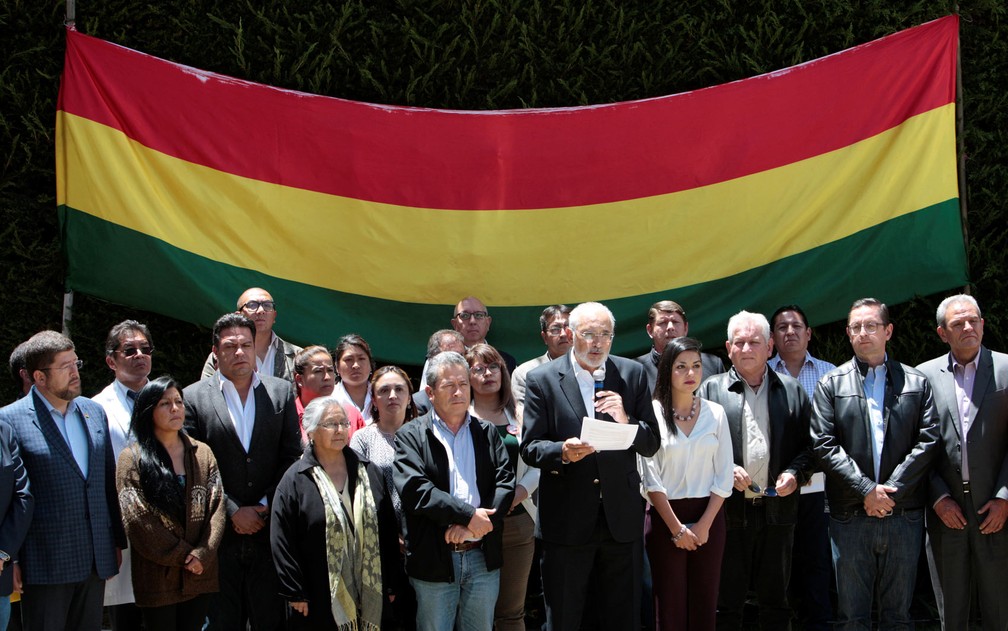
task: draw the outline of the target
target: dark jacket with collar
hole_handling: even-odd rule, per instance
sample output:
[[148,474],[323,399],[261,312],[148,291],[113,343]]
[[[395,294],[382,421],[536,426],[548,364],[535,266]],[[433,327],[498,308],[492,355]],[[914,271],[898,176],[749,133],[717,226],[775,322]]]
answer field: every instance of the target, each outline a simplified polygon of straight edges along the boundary
[[[269,528],[272,554],[278,577],[281,597],[288,602],[306,601],[311,604],[304,628],[324,628],[334,624],[330,604],[331,594],[326,553],[327,531],[324,502],[311,471],[320,464],[310,445],[301,458],[286,471],[277,488],[272,505],[272,516]],[[347,446],[343,450],[347,468],[347,486],[355,506],[362,499],[356,495],[358,479],[358,463],[364,466],[377,511],[378,530],[383,590],[386,596],[383,605],[388,606],[387,596],[399,593],[405,588],[401,568],[397,568],[399,557],[398,526],[390,498],[385,494],[384,477],[380,470]]]
[[[766,374],[767,399],[769,422],[769,445],[768,486],[774,484],[780,473],[789,472],[796,478],[799,487],[805,483],[813,471],[813,457],[811,451],[809,427],[811,408],[809,398],[796,379],[767,369]],[[733,367],[726,373],[718,374],[704,381],[697,393],[702,398],[719,403],[725,409],[732,438],[734,463],[744,467],[743,448],[745,433],[743,410],[745,395],[745,383]],[[783,525],[794,524],[797,516],[799,493],[797,489],[786,497],[766,498],[766,519],[769,524]],[[744,506],[744,493],[735,489],[726,502],[726,519],[729,528],[745,527]]]
[[883,412],[884,440],[880,463],[879,480],[875,479],[873,459],[873,437],[864,388],[867,365],[854,358],[825,375],[817,385],[813,401],[812,435],[814,451],[826,476],[826,491],[829,510],[834,515],[863,512],[865,497],[878,483],[896,487],[897,491],[889,496],[896,502],[896,509],[922,509],[926,503],[930,468],[938,449],[938,420],[931,387],[926,377],[917,370],[890,359],[886,359],[886,379]]
[[[428,413],[402,426],[396,433],[396,452],[394,482],[400,494],[406,529],[406,570],[409,577],[432,582],[451,582],[455,580],[450,549],[444,538],[446,530],[453,524],[468,525],[475,511],[474,507],[451,495],[447,451],[434,433],[432,413]],[[488,571],[502,566],[502,534],[504,518],[510,507],[514,494],[515,481],[504,445],[495,427],[491,424],[472,417],[469,421],[469,429],[473,442],[480,507],[497,511],[490,517],[494,527],[483,539],[482,547]]]

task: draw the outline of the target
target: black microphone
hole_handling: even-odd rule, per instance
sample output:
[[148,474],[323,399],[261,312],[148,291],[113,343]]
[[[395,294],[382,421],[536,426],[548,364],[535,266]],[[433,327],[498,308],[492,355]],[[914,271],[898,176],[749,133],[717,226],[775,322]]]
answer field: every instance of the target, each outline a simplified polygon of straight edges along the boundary
[[[597,399],[599,391],[603,390],[606,371],[604,364],[591,373],[594,381],[594,388],[593,403]],[[596,419],[600,418],[600,414],[596,409],[594,415]]]

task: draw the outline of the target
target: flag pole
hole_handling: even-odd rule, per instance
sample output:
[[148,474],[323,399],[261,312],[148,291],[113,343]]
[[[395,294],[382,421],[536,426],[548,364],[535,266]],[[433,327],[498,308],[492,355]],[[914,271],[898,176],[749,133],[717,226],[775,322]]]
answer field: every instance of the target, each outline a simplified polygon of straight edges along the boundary
[[[957,36],[956,67],[956,93],[955,110],[958,158],[957,162],[961,223],[963,234],[964,246],[967,262],[967,270],[969,266],[969,240],[967,214],[965,163],[964,120],[963,103],[963,89],[961,55],[961,38]],[[963,289],[963,293],[969,294],[971,289],[968,283]],[[955,11],[958,15],[958,4]]]
[[75,27],[75,0],[66,0],[65,26],[72,29]]

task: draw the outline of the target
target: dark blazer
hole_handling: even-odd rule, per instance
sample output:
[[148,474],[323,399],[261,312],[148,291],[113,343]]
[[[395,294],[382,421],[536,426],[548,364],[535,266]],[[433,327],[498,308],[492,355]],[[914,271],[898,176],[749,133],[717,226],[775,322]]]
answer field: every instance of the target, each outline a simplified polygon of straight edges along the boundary
[[[657,378],[657,368],[661,355],[652,348],[646,353],[635,359],[644,367],[649,389],[653,394]],[[720,357],[707,353],[701,353],[702,370],[703,381],[714,375],[726,372],[724,364]]]
[[[325,506],[310,469],[320,464],[309,447],[302,457],[285,472],[274,497],[270,527],[271,548],[280,586],[280,595],[286,602],[309,601],[308,617],[292,614],[288,621],[288,629],[336,629],[330,606],[331,595],[326,550],[327,540]],[[348,446],[343,449],[348,473],[347,484],[354,506],[361,500],[355,495],[359,462],[364,464],[378,514],[379,540],[384,594],[397,593],[386,577],[398,577],[395,565],[399,558],[398,529],[394,511],[385,497],[384,477],[380,470],[362,458]],[[388,606],[387,597],[382,604]]]
[[[27,474],[13,430],[9,424],[0,421],[0,520],[0,551],[6,552],[12,559],[16,559],[25,538],[32,518],[34,503]],[[9,595],[12,591],[12,566],[8,562],[0,576],[0,596]]]
[[[978,508],[991,499],[998,498],[1008,500],[1008,390],[1008,355],[993,352],[981,346],[973,389],[970,414],[973,418],[967,438],[970,488],[973,504]],[[968,506],[963,495],[960,447],[962,440],[950,355],[946,354],[922,364],[918,368],[928,379],[931,385],[939,424],[940,444],[930,482],[929,505],[948,494],[961,506]]]
[[917,369],[886,359],[886,381],[883,414],[885,437],[880,462],[879,480],[875,480],[873,457],[873,439],[863,383],[868,366],[854,358],[826,374],[817,384],[813,402],[812,432],[814,452],[826,477],[826,491],[829,510],[832,514],[863,512],[863,498],[878,484],[892,485],[899,490],[891,496],[898,509],[921,509],[927,501],[927,488],[931,465],[937,453],[938,430],[936,409],[928,379]]
[[[809,426],[811,406],[808,396],[795,378],[767,370],[769,429],[769,458],[768,477],[771,485],[781,473],[788,472],[796,477],[799,487],[804,484],[813,472],[813,459],[811,448]],[[698,396],[724,406],[732,439],[734,464],[744,467],[743,452],[745,429],[743,415],[745,383],[733,367],[727,372],[705,379],[697,392]],[[766,518],[768,523],[782,525],[795,524],[800,493],[796,491],[785,497],[766,498]],[[735,489],[726,502],[726,519],[729,527],[741,527],[745,526],[744,492]]]
[[[432,414],[428,413],[402,426],[396,433],[396,452],[394,482],[400,494],[406,529],[406,572],[412,578],[434,582],[451,582],[455,580],[450,549],[443,536],[452,524],[467,525],[476,511],[473,507],[450,494],[448,454],[434,433]],[[504,445],[495,427],[489,423],[470,417],[469,428],[473,441],[480,508],[497,509],[491,519],[494,529],[483,538],[483,550],[488,571],[502,566],[502,534],[504,518],[510,507],[514,494],[515,481]]]
[[[301,455],[301,438],[298,418],[290,382],[277,378],[262,375],[260,384],[254,389],[256,416],[248,453],[244,449],[235,431],[220,385],[218,373],[185,387],[183,394],[186,413],[185,427],[189,435],[209,445],[216,457],[224,489],[226,512],[229,517],[243,506],[257,506],[264,495],[271,504],[276,487],[285,471]],[[232,528],[227,528],[225,538],[237,535]],[[267,528],[252,537],[268,537]]]
[[127,545],[115,484],[115,464],[104,410],[90,399],[78,397],[75,402],[84,419],[88,434],[89,458],[87,479],[83,476],[67,442],[63,437],[38,392],[34,388],[28,395],[0,410],[0,419],[10,424],[16,435],[25,469],[30,479],[35,503],[33,519],[18,557],[24,583],[39,585],[83,582],[95,569],[99,578],[106,579],[118,573],[116,548],[125,549]]
[[[526,463],[542,470],[539,489],[539,508],[536,534],[546,542],[574,545],[586,543],[594,533],[599,512],[600,495],[610,533],[617,542],[631,542],[642,538],[644,507],[637,464],[637,454],[647,457],[655,454],[659,445],[659,432],[644,371],[639,362],[611,355],[607,360],[604,389],[619,393],[631,424],[638,425],[633,445],[626,450],[597,452],[577,462],[562,464],[562,443],[568,438],[581,436],[582,418],[588,416],[568,353],[529,372],[526,381],[526,399],[521,454]],[[606,414],[604,420],[615,421]]]

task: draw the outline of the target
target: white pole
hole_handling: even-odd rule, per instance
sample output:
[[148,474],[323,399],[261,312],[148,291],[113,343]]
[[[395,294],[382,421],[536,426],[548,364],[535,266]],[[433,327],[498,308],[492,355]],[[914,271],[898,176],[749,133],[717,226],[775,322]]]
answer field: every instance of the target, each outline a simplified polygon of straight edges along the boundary
[[65,336],[70,337],[70,333],[69,329],[72,318],[74,294],[72,290],[64,292],[63,302],[62,331]]

